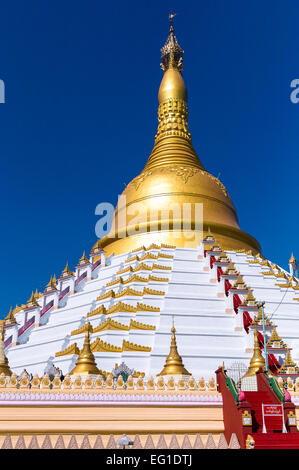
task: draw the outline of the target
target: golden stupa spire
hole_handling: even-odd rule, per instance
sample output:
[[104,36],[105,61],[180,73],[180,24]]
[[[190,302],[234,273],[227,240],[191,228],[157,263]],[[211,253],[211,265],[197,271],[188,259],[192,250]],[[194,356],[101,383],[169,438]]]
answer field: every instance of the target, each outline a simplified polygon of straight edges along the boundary
[[166,359],[165,365],[162,371],[157,376],[164,375],[191,375],[185,368],[183,364],[182,359],[177,350],[176,338],[175,334],[176,330],[174,326],[174,321],[171,330],[172,335],[171,337],[170,352]]
[[11,376],[12,374],[11,369],[10,371],[8,360],[5,354],[4,347],[5,349],[4,342],[4,334],[5,330],[4,326],[5,320],[1,320],[0,323],[0,374],[3,373],[7,376]]
[[10,310],[8,314],[5,318],[5,320],[7,320],[11,322],[12,323],[16,323],[16,321],[12,307],[10,307]]
[[289,265],[290,264],[296,263],[296,260],[292,251],[291,257],[289,261]]
[[89,261],[87,257],[86,256],[85,251],[84,249],[83,254],[79,261],[79,265],[83,265],[89,263]]
[[37,301],[36,297],[33,291],[32,292],[31,297],[29,299],[27,303],[27,306],[31,307],[35,306],[39,306],[38,302]]
[[265,361],[265,360],[261,352],[261,351],[258,338],[258,332],[256,328],[254,331],[254,350],[252,358],[251,358],[249,367],[246,373],[243,377],[243,378],[247,377],[254,376],[259,369],[262,368],[264,372],[266,370]]
[[[254,254],[261,251],[258,242],[252,237],[240,229],[235,208],[224,185],[204,168],[193,146],[188,124],[187,90],[182,76],[183,58],[183,51],[178,42],[174,30],[173,19],[175,15],[171,12],[169,36],[161,50],[161,62],[163,73],[158,95],[158,126],[153,149],[142,172],[129,183],[122,194],[115,212],[111,232],[99,241],[109,257],[111,253],[118,254],[132,251],[138,246],[147,246],[152,243],[163,243],[183,247],[197,248],[202,238],[206,236],[209,226],[215,238],[220,241],[223,250],[251,250]],[[199,205],[203,208],[203,221],[196,211]],[[203,229],[203,234],[198,228],[198,222]],[[188,203],[188,215],[184,208]],[[96,251],[97,243],[91,252]]]
[[89,328],[88,328],[85,334],[85,338],[82,350],[80,352],[76,364],[74,368],[69,374],[92,375],[96,375],[100,374],[100,372],[96,365],[95,357],[91,351],[90,343]]
[[73,272],[71,272],[71,269],[70,271],[68,263],[67,261],[65,268],[63,269],[61,277],[66,277],[73,276]]

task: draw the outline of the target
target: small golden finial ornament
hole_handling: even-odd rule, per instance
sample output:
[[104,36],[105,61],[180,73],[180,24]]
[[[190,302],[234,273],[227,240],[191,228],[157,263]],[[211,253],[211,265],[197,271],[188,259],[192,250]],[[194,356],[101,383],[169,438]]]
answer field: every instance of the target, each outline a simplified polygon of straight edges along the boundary
[[83,254],[79,261],[79,265],[84,265],[88,263],[89,263],[89,261],[87,257],[86,256],[85,251],[84,249]]
[[191,375],[185,368],[182,359],[177,350],[176,338],[175,334],[176,330],[174,326],[174,319],[171,330],[172,335],[171,338],[170,352],[166,359],[165,365],[162,371],[157,376],[170,375]]
[[31,297],[29,299],[27,303],[27,307],[31,307],[35,306],[39,307],[39,305],[35,296],[34,292],[32,291]]
[[76,364],[74,369],[69,373],[73,375],[75,374],[82,375],[99,375],[100,373],[99,369],[97,368],[95,358],[91,350],[90,343],[89,328],[85,334],[85,338],[83,347],[79,354]]
[[62,278],[65,277],[73,276],[74,275],[73,272],[72,273],[69,267],[68,262],[67,262],[65,267],[63,271],[62,272],[61,278],[62,276]]
[[243,377],[244,378],[252,376],[255,376],[257,372],[261,367],[263,371],[266,371],[265,360],[261,352],[261,351],[258,338],[258,331],[256,328],[254,331],[254,350],[252,358],[251,358],[249,367],[246,373]]
[[5,318],[5,320],[9,322],[10,323],[17,323],[16,321],[12,307],[10,307],[10,310],[8,314]]

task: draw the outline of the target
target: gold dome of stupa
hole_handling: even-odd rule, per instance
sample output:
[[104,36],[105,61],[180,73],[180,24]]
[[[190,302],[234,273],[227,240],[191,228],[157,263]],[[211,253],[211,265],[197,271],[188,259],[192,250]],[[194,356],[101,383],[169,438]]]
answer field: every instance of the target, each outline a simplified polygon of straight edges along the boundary
[[164,72],[159,91],[158,127],[154,147],[142,172],[128,184],[119,200],[115,213],[111,232],[100,241],[108,256],[112,252],[118,254],[130,251],[138,246],[154,243],[162,243],[185,247],[197,247],[200,241],[207,233],[209,228],[222,245],[222,249],[241,249],[252,250],[254,254],[260,251],[260,245],[252,236],[240,230],[236,212],[227,190],[219,180],[205,170],[193,147],[188,125],[187,91],[182,75],[183,53],[174,34],[173,22],[171,16],[169,36],[162,50],[162,68]]

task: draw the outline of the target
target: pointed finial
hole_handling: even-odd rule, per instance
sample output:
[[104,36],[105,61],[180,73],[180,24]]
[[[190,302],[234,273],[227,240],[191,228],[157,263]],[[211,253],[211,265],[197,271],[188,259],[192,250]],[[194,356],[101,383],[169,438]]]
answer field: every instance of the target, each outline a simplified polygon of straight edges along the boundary
[[16,323],[16,321],[13,311],[12,307],[11,305],[10,310],[8,314],[5,318],[7,320],[11,322],[12,323]]
[[88,263],[89,263],[89,261],[87,257],[86,256],[85,251],[84,249],[83,254],[79,261],[79,265],[84,265]]
[[63,271],[62,272],[62,277],[64,277],[73,276],[73,274],[69,268],[68,262],[67,262],[65,267]]
[[85,334],[85,338],[82,350],[80,352],[76,364],[74,368],[69,374],[90,375],[97,375],[101,374],[96,364],[95,358],[91,350],[90,342],[89,327]]
[[164,375],[191,375],[185,368],[183,364],[182,359],[177,350],[176,338],[175,334],[176,330],[174,326],[174,317],[171,330],[171,342],[169,355],[167,356],[164,368],[157,376]]
[[169,30],[170,34],[172,32],[174,32],[173,21],[174,17],[178,15],[171,10],[169,14],[170,28],[170,32]]
[[27,303],[27,306],[31,306],[29,307],[35,306],[39,306],[39,305],[33,291],[32,292],[31,297],[29,299]]
[[54,280],[52,276],[51,276],[50,280],[46,286],[45,292],[50,292],[48,291],[56,290],[56,280],[54,283]]
[[251,376],[255,376],[257,372],[261,367],[264,372],[266,370],[265,361],[265,360],[261,352],[258,336],[258,331],[256,328],[254,331],[254,349],[252,358],[251,358],[249,367],[246,373],[243,377],[243,378]]
[[290,264],[296,263],[296,260],[292,251],[291,257],[289,261],[289,265]]
[[183,68],[183,55],[184,51],[180,47],[174,34],[173,18],[177,15],[171,11],[169,15],[170,26],[169,35],[165,44],[161,50],[161,58],[162,60],[161,67],[164,72],[169,69],[176,69],[181,72]]

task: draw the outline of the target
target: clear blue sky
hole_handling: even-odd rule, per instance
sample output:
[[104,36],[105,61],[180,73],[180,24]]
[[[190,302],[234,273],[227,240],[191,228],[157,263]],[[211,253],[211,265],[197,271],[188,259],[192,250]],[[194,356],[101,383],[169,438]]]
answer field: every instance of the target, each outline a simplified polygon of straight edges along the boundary
[[125,184],[141,171],[152,148],[157,124],[157,93],[162,74],[160,67],[160,49],[168,35],[168,13],[171,8],[178,13],[175,23],[176,35],[185,52],[184,78],[189,92],[190,124],[194,145],[203,163],[212,174],[218,175],[229,191],[239,215],[240,226],[258,239],[266,257],[286,268],[292,249],[299,258],[298,233],[299,106],[290,102],[290,81],[299,77],[299,0],[252,0],[248,2],[237,0],[122,2],[35,0],[2,2],[0,18],[0,77],[6,84],[6,103],[0,105],[1,210],[1,282],[0,315],[7,314],[10,305],[25,303],[34,289],[43,290],[52,273],[60,274],[67,259],[73,268],[84,249],[88,252],[96,240],[94,229],[97,218],[93,212],[97,204],[104,201],[115,203]]

